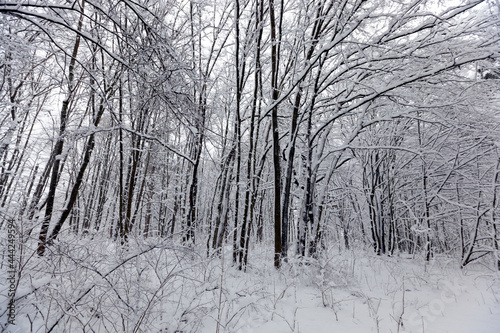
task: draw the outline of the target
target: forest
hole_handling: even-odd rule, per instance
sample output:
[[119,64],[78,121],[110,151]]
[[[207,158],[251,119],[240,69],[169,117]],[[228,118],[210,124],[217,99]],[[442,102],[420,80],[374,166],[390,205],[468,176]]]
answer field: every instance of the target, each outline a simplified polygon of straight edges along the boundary
[[362,279],[354,267],[372,267],[363,284],[387,268],[404,303],[391,322],[370,319],[376,332],[418,332],[403,323],[411,320],[405,285],[424,283],[396,273],[411,264],[429,273],[435,265],[454,266],[452,274],[482,268],[500,285],[500,1],[493,0],[0,0],[0,332],[252,332],[252,316],[286,323],[284,332],[306,332],[306,327],[296,325],[298,314],[277,311],[296,285],[315,286],[320,301],[339,320],[343,311],[362,316],[338,298],[347,290],[368,309],[365,317],[378,318],[374,298],[350,289],[350,280]]

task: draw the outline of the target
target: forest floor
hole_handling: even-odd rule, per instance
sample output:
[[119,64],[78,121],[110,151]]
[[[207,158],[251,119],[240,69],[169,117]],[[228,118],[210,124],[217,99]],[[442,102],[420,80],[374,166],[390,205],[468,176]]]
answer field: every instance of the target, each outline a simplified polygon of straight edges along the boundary
[[[230,267],[224,272],[222,306],[217,318],[204,320],[202,332],[207,333],[230,331],[246,333],[309,333],[353,332],[446,333],[500,333],[500,275],[478,263],[460,270],[456,260],[435,257],[430,263],[418,258],[377,256],[365,251],[340,252],[332,250],[320,259],[309,264],[300,264],[291,260],[278,272],[268,265],[272,260],[271,254],[253,253],[251,265],[245,275]],[[228,248],[226,256],[231,254]]]
[[[170,333],[334,333],[377,333],[500,333],[500,273],[494,271],[492,262],[481,261],[460,269],[456,258],[437,257],[426,263],[420,255],[413,258],[401,255],[377,256],[369,250],[341,250],[334,248],[323,251],[318,259],[306,261],[291,258],[277,271],[273,266],[272,244],[262,244],[251,249],[247,271],[242,272],[232,265],[232,248],[226,247],[222,256],[207,258],[203,248],[190,249],[158,239],[132,241],[126,250],[105,239],[90,238],[82,239],[75,237],[57,243],[45,257],[26,256],[16,296],[16,325],[6,325],[7,285],[0,282],[0,332],[137,332]],[[36,251],[35,241],[32,248],[26,245],[26,253]],[[4,275],[0,281],[7,281]]]

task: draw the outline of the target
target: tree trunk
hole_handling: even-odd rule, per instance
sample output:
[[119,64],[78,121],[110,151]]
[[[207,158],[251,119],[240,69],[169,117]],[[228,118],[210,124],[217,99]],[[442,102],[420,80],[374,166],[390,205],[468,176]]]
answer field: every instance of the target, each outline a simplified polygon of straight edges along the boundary
[[272,96],[271,103],[273,104],[271,112],[272,133],[273,147],[273,167],[274,175],[273,179],[274,197],[274,264],[275,268],[280,268],[281,264],[282,246],[282,239],[281,206],[281,177],[280,152],[278,118],[278,107],[276,104],[279,96],[278,83],[279,59],[279,43],[281,42],[281,38],[276,36],[276,24],[274,0],[269,0],[270,21],[271,31],[271,41],[272,45],[271,50],[271,59],[272,67],[271,74],[272,80],[271,84],[272,88]]
[[[248,249],[250,234],[250,230],[253,223],[253,210],[252,199],[256,190],[253,176],[255,173],[256,147],[255,142],[258,141],[254,138],[256,130],[256,115],[259,96],[261,75],[261,67],[260,60],[261,52],[262,30],[261,23],[263,20],[263,5],[262,1],[255,1],[255,30],[257,31],[255,55],[255,64],[254,83],[253,98],[251,112],[249,138],[249,149],[247,163],[246,188],[245,195],[243,219],[240,238],[240,246],[239,269],[246,269],[248,257]],[[258,126],[257,128],[257,137],[258,135]]]
[[236,186],[235,199],[234,218],[233,241],[233,263],[236,264],[238,260],[240,251],[242,250],[238,241],[239,217],[240,186],[241,155],[241,118],[240,111],[243,82],[240,76],[243,76],[243,65],[240,64],[240,5],[239,0],[235,0],[235,67],[236,99],[235,122],[236,161],[236,180],[235,178]]
[[[81,184],[82,184],[85,172],[89,164],[91,156],[93,152],[95,145],[95,133],[90,134],[90,135],[86,145],[85,150],[83,161],[81,165],[74,184],[72,190],[71,190],[69,199],[64,209],[49,238],[49,243],[56,239],[63,225],[70,213],[76,201]],[[93,124],[96,128],[99,124],[105,109],[104,106],[104,101],[101,101],[98,111],[94,119]],[[112,92],[109,94],[112,95]]]
[[[493,231],[492,233],[494,249],[495,249],[496,269],[500,271],[500,255],[499,251],[500,247],[500,237],[498,229],[496,217],[497,201],[497,191],[500,174],[500,158],[498,158],[496,166],[494,170],[492,198],[493,198],[490,209],[491,213],[491,219]],[[500,1],[499,3],[499,10],[500,8]]]
[[[72,54],[68,70],[68,91],[65,100],[63,101],[60,116],[59,136],[53,150],[54,162],[52,166],[51,178],[50,181],[45,213],[41,228],[39,235],[39,241],[37,251],[38,256],[43,256],[45,252],[47,236],[52,216],[56,189],[59,177],[60,167],[64,142],[64,136],[66,129],[67,121],[69,110],[69,105],[72,100],[75,87],[73,85],[76,60],[80,43],[80,35],[77,35]],[[78,24],[78,31],[80,31],[83,23],[83,7],[86,1],[82,1],[82,10]]]

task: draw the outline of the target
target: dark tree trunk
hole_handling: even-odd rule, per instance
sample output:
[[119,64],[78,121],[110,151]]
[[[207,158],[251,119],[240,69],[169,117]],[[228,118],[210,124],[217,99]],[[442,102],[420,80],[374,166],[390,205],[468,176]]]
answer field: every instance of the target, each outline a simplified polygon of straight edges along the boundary
[[278,83],[279,59],[279,50],[278,46],[281,41],[281,36],[277,37],[276,30],[276,24],[274,0],[269,0],[270,21],[271,31],[271,56],[272,70],[271,74],[272,78],[272,98],[271,103],[274,104],[271,111],[272,137],[273,143],[273,167],[274,175],[273,179],[274,197],[274,266],[279,269],[281,265],[282,245],[282,234],[281,211],[281,177],[280,154],[279,132],[278,121],[278,107],[276,104],[279,96]]
[[[85,172],[89,164],[91,156],[93,152],[95,145],[95,135],[93,132],[89,137],[86,145],[85,150],[83,161],[78,172],[75,182],[71,190],[69,199],[64,209],[49,238],[49,243],[56,239],[63,225],[70,213],[76,201],[80,187],[83,181]],[[101,101],[98,111],[94,119],[93,124],[96,128],[99,124],[105,109],[104,106],[104,101]]]
[[[240,238],[240,246],[239,269],[246,269],[248,257],[250,230],[253,223],[254,207],[252,200],[256,192],[255,182],[252,177],[255,173],[256,147],[254,142],[258,141],[254,138],[256,130],[255,127],[260,87],[261,73],[260,60],[261,52],[262,30],[261,23],[263,20],[263,5],[262,1],[255,1],[255,28],[257,32],[255,56],[255,62],[254,85],[249,137],[249,150],[247,164],[246,188],[245,195],[243,219]],[[257,137],[259,128],[257,126]]]
[[[64,136],[66,129],[67,121],[69,110],[69,105],[72,100],[75,87],[73,85],[76,60],[80,43],[80,35],[77,35],[73,49],[68,71],[68,91],[65,100],[63,101],[60,116],[59,136],[53,150],[54,161],[52,168],[51,176],[47,198],[45,213],[40,232],[37,253],[39,256],[43,256],[45,252],[47,236],[53,211],[56,189],[59,177],[60,167],[64,142]],[[83,23],[83,7],[86,2],[82,2],[82,11],[79,20],[77,29],[80,31]]]
[[242,82],[244,64],[240,60],[240,7],[239,0],[235,0],[235,59],[236,106],[235,115],[235,129],[236,151],[236,173],[235,178],[236,185],[235,200],[234,217],[233,240],[233,263],[236,264],[238,260],[240,251],[242,250],[238,241],[239,219],[240,184],[241,158],[241,117],[240,112],[242,91],[243,87],[243,80]]

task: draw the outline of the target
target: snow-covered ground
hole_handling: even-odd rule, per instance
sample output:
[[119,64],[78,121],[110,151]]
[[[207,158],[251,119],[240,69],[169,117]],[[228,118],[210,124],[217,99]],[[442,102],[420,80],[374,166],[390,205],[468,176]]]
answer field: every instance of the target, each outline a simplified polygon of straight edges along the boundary
[[[380,256],[362,251],[338,253],[333,251],[316,262],[305,265],[291,262],[278,273],[269,268],[259,271],[265,265],[262,261],[259,267],[252,266],[247,274],[240,274],[229,268],[223,280],[224,298],[222,313],[226,311],[225,307],[231,308],[227,316],[221,316],[219,331],[250,333],[279,333],[296,332],[309,333],[352,332],[487,333],[500,333],[500,275],[478,265],[460,270],[455,262],[439,258],[427,263],[422,260]],[[206,319],[202,332],[217,332],[216,320]],[[255,289],[268,296],[259,299],[259,292],[250,292]]]
[[[402,256],[377,256],[368,250],[339,251],[335,249],[324,251],[318,259],[305,262],[292,258],[278,271],[273,268],[271,245],[252,249],[247,272],[241,272],[231,264],[231,247],[226,248],[222,257],[207,258],[201,249],[189,250],[169,244],[156,245],[152,238],[149,244],[134,244],[125,252],[112,243],[86,239],[88,243],[75,239],[59,245],[59,253],[53,253],[43,258],[31,257],[25,266],[18,291],[16,325],[6,327],[5,332],[58,332],[105,332],[218,333],[226,332],[259,333],[395,332],[404,333],[500,333],[500,274],[490,269],[493,265],[487,262],[472,264],[461,270],[456,259],[438,257],[428,263],[418,256],[414,258]],[[6,305],[6,285],[0,284],[0,313],[4,313]],[[4,324],[5,314],[0,319]]]

